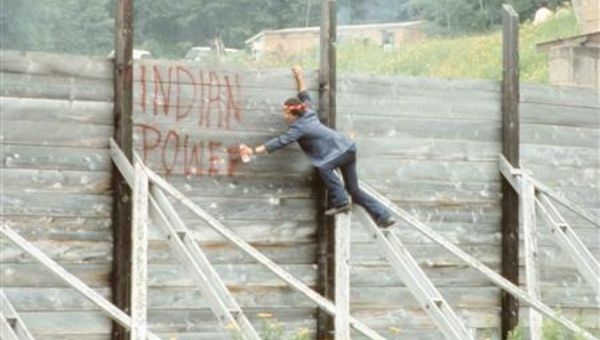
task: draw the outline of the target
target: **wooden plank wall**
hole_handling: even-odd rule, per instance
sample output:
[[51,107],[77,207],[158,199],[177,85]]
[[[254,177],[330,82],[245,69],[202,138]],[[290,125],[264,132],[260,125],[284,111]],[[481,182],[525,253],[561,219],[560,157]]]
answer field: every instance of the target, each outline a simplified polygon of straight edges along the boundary
[[[109,297],[112,248],[111,213],[112,196],[110,191],[111,163],[108,150],[108,138],[113,135],[113,123],[112,64],[107,60],[95,60],[90,58],[40,53],[28,53],[2,51],[0,59],[0,156],[2,160],[0,171],[0,217],[22,235],[103,295]],[[100,314],[97,309],[6,240],[0,239],[0,283],[36,339],[108,339],[111,328],[109,320]]]
[[[282,101],[296,92],[288,70],[226,70],[172,61],[155,60],[138,63],[134,69],[134,149],[157,171],[230,228],[310,285],[316,287],[316,218],[310,166],[296,145],[247,164],[240,163],[235,148],[240,142],[256,145],[286,129],[279,110]],[[113,134],[111,64],[106,61],[46,54],[7,52],[1,57],[2,179],[1,188],[2,218],[74,273],[108,297],[111,260],[110,169],[107,140]],[[501,126],[499,83],[491,81],[431,79],[343,74],[338,81],[338,127],[359,142],[359,176],[488,266],[500,270],[500,177],[497,167]],[[538,178],[599,215],[600,123],[598,96],[591,90],[522,86],[522,161]],[[111,324],[97,309],[53,278],[15,248],[0,239],[0,283],[35,334],[42,339],[108,339]],[[197,233],[199,243],[260,332],[266,330],[266,324],[282,323],[286,338],[293,338],[300,331],[312,336],[316,330],[314,306],[225,241],[183,207],[177,206],[190,228]],[[390,339],[442,339],[362,229],[363,215],[354,214],[351,265],[351,312]],[[224,336],[191,279],[153,224],[150,231],[149,325],[159,335],[181,339],[214,339]],[[499,338],[499,288],[403,223],[398,229],[399,236],[468,326],[476,330],[478,339]],[[563,255],[545,236],[541,237],[542,298],[591,329],[600,330],[598,305]],[[598,230],[567,214],[580,234],[598,256]],[[317,89],[316,74],[308,72],[310,89]]]
[[[354,75],[343,75],[338,82],[338,126],[349,135],[354,135],[358,145],[358,168],[360,177],[451,241],[495,270],[500,270],[500,179],[497,167],[501,131],[500,88],[497,82]],[[369,241],[360,222],[364,217],[355,213],[351,254],[352,285],[351,305],[353,314],[364,319],[383,335],[392,339],[442,339],[441,335],[384,259],[374,243]],[[445,298],[466,321],[468,327],[475,328],[479,339],[497,338],[499,333],[499,290],[477,272],[467,267],[458,259],[430,241],[406,224],[397,226],[399,236]]]
[[[600,216],[600,95],[597,90],[524,85],[521,91],[521,162],[523,167],[532,171],[533,176],[574,202],[594,216]],[[538,222],[541,293],[543,301],[558,309],[598,335],[600,331],[600,302],[592,290],[578,274],[569,256],[553,243],[548,227],[538,208]],[[600,229],[556,204],[571,225],[596,258],[600,260]],[[521,321],[527,315],[522,312]]]
[[[281,112],[283,100],[295,95],[295,84],[289,70],[271,71],[247,71],[225,70],[173,61],[144,61],[134,67],[134,148],[148,164],[215,217],[310,286],[316,286],[316,204],[311,186],[311,166],[296,145],[246,164],[240,162],[237,147],[241,142],[257,146],[286,129]],[[191,212],[176,204],[190,229],[197,233],[200,245],[259,332],[267,331],[267,324],[281,323],[287,339],[301,331],[311,336],[316,330],[315,308],[311,303],[215,233]],[[225,336],[189,276],[161,236],[154,232],[150,242],[149,324],[157,334],[180,339],[217,339]]]
[[[462,248],[494,269],[500,269],[500,201],[501,195],[497,159],[500,148],[501,117],[499,84],[491,81],[428,79],[355,75],[344,75],[338,83],[338,126],[349,135],[353,135],[359,146],[359,176]],[[525,85],[522,90],[521,123],[523,164],[538,177],[593,213],[599,216],[600,124],[599,95],[591,90]],[[360,218],[354,218],[352,253],[352,313],[369,319],[369,324],[391,338],[429,339],[441,337],[371,242],[366,241]],[[499,290],[477,272],[467,268],[454,257],[426,239],[406,225],[402,225],[397,232],[443,294],[481,339],[499,338]],[[600,331],[600,304],[577,275],[565,255],[550,240],[547,234],[541,240],[542,294],[544,301],[596,332]],[[571,214],[566,213],[595,255],[599,257],[600,233]]]

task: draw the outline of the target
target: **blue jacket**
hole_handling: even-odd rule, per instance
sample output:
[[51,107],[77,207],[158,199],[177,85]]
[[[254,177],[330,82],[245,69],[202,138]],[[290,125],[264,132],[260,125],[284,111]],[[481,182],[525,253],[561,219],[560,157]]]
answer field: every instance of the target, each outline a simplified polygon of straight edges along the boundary
[[[294,122],[290,124],[287,131],[283,134],[270,140],[264,144],[266,150],[270,153],[287,145],[296,141],[315,167],[319,167],[329,162],[334,160],[350,149],[355,147],[355,143],[339,132],[332,129],[322,124],[316,112],[308,107],[306,112]],[[298,94],[299,99],[306,103],[310,103],[310,98],[307,92],[303,91]]]

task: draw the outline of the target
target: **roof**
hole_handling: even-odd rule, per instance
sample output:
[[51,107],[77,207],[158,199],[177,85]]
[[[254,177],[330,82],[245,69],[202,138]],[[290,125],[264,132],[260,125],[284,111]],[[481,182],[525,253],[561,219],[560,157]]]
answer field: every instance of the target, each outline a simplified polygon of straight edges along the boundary
[[596,44],[600,44],[600,32],[594,32],[592,33],[584,34],[571,37],[558,39],[553,41],[543,42],[536,45],[538,52],[548,52],[552,48],[557,46],[566,45],[575,45]]
[[[356,25],[341,25],[336,27],[338,31],[356,30],[373,29],[398,28],[405,27],[416,26],[420,25],[423,21],[409,21],[411,22],[389,23],[368,24]],[[249,38],[245,42],[246,44],[250,43],[258,39],[267,34],[282,34],[291,33],[314,32],[319,32],[320,27],[316,26],[310,27],[300,27],[288,28],[273,30],[264,30],[257,34]]]

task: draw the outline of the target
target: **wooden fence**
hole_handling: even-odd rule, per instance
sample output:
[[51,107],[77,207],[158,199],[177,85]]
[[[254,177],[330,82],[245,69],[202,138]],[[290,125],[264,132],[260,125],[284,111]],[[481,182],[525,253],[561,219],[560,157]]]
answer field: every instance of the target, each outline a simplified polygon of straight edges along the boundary
[[[596,217],[600,216],[600,94],[592,89],[587,91],[579,89],[524,85],[521,90],[521,162],[523,167],[532,171],[534,177],[562,194]],[[600,294],[593,291],[577,273],[569,256],[558,247],[552,240],[549,227],[541,216],[538,220],[540,272],[541,295],[543,300],[561,310],[564,315],[579,322],[582,326],[595,330],[596,337],[600,332]],[[561,212],[596,258],[600,259],[600,229],[559,205]]]
[[[134,147],[147,164],[227,226],[311,286],[317,286],[317,215],[311,167],[296,145],[242,164],[235,148],[239,143],[258,144],[286,129],[280,111],[281,102],[296,93],[288,70],[240,70],[215,68],[175,61],[146,60],[134,66]],[[501,191],[497,157],[501,147],[500,84],[494,81],[433,79],[355,75],[341,75],[338,80],[337,127],[358,141],[360,177],[483,263],[500,270]],[[111,263],[110,186],[111,166],[106,145],[113,132],[111,63],[99,60],[44,54],[11,53],[2,56],[2,219],[15,223],[15,228],[84,280],[108,296]],[[525,85],[521,91],[522,162],[535,176],[592,212],[599,214],[600,130],[600,102],[595,91]],[[201,246],[260,332],[281,322],[285,340],[304,333],[313,338],[316,331],[316,307],[245,256],[174,202]],[[39,338],[108,339],[111,325],[95,308],[57,282],[2,239],[0,285]],[[367,239],[360,221],[366,217],[356,213],[352,221],[351,312],[389,339],[434,339],[442,337],[384,260],[376,246]],[[151,225],[149,253],[149,325],[161,337],[183,339],[213,339],[224,336],[191,279],[157,230]],[[398,226],[398,235],[469,327],[476,329],[478,339],[498,338],[500,323],[500,291],[488,280],[405,225]],[[598,333],[600,308],[565,256],[547,240],[541,238],[542,294],[544,300]],[[576,229],[599,256],[599,232],[577,219]],[[316,74],[308,73],[310,90],[317,90]]]
[[[109,297],[112,253],[111,206],[111,164],[107,139],[113,135],[112,63],[107,60],[93,60],[88,58],[37,53],[2,51],[0,62],[0,122],[1,127],[0,152],[2,160],[0,197],[2,221],[10,224],[21,234],[66,268],[104,296]],[[93,306],[6,240],[0,241],[0,285],[37,339],[88,339],[109,338],[112,323]]]

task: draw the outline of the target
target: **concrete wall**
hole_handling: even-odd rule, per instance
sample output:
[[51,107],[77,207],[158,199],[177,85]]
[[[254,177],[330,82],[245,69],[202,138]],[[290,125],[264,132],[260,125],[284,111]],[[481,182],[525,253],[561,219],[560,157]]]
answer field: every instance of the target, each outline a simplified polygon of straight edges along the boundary
[[600,88],[600,46],[574,46],[571,44],[565,44],[556,46],[551,48],[549,54],[549,63],[550,83],[563,86],[580,86],[585,87]]
[[579,23],[582,29],[582,33],[586,34],[600,31],[600,0],[571,0],[572,4]]

